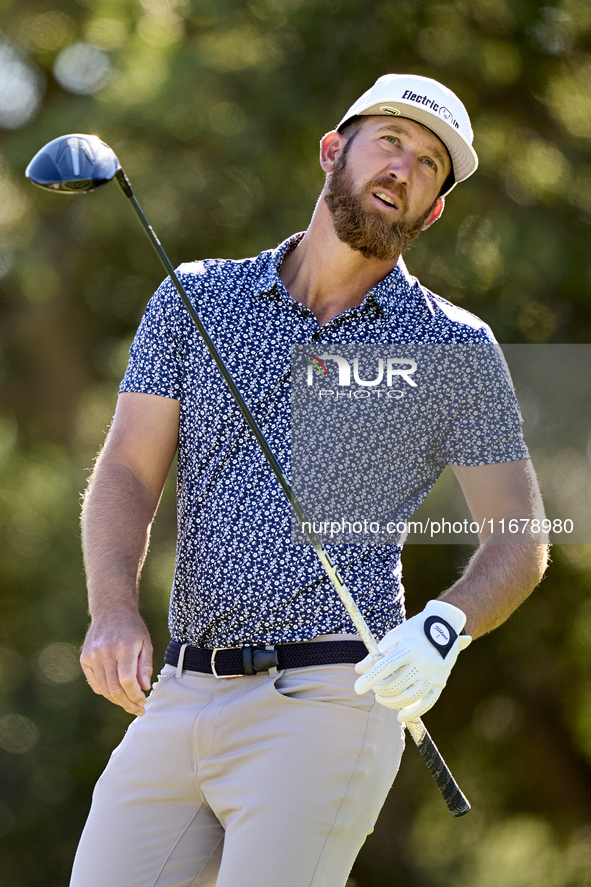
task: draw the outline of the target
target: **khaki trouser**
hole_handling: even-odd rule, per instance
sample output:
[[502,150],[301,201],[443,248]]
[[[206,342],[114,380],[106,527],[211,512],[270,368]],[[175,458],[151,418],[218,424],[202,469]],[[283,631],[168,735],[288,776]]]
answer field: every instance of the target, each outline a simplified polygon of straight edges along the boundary
[[91,809],[74,864],[71,887],[293,887],[343,887],[365,837],[370,833],[397,771],[403,748],[403,734],[394,712],[375,703],[373,693],[359,697],[353,692],[354,666],[347,665],[300,668],[223,680],[166,666],[148,700],[144,717],[134,720],[96,785]]

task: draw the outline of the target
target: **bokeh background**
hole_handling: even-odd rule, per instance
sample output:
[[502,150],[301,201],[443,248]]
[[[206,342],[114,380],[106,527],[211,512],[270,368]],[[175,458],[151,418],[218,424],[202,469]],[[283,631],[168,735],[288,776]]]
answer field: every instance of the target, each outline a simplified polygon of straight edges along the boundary
[[[88,690],[76,662],[87,619],[78,529],[79,496],[110,421],[130,341],[146,301],[161,279],[161,269],[131,211],[114,185],[91,196],[50,195],[34,189],[22,176],[28,161],[45,142],[67,132],[98,133],[118,154],[147,213],[174,263],[209,256],[239,257],[257,253],[307,225],[322,180],[317,161],[317,141],[379,74],[406,71],[439,78],[460,94],[472,116],[481,163],[479,173],[452,193],[442,220],[408,252],[408,265],[427,286],[488,320],[502,343],[589,343],[591,339],[591,4],[586,0],[563,0],[547,5],[525,0],[67,0],[0,0],[0,883],[9,887],[64,886],[95,781],[131,718]],[[506,625],[465,652],[443,697],[426,722],[473,804],[471,816],[452,821],[413,747],[408,750],[395,788],[352,873],[351,887],[583,887],[591,884],[591,653],[590,550],[575,546],[556,546],[545,583]],[[142,583],[142,605],[160,662],[167,639],[165,614],[174,558],[174,488],[170,482],[156,524]],[[458,546],[410,546],[405,555],[405,575],[411,613],[454,581],[471,551]]]

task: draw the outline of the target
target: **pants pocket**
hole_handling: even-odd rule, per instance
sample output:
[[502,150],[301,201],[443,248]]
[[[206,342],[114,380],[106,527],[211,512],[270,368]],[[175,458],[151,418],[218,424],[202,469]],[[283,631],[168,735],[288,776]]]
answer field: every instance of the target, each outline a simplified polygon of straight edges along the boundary
[[375,705],[375,698],[373,693],[357,696],[353,686],[357,676],[352,665],[334,665],[282,670],[274,680],[274,690],[286,700],[303,703],[344,708],[355,712],[365,717],[372,711]]

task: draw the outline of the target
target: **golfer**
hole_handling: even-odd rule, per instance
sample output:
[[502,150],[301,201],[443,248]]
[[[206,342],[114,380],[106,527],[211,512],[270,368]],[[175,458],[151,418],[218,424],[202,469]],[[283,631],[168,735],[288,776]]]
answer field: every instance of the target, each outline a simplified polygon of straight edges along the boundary
[[[540,518],[541,504],[510,382],[502,382],[503,413],[484,395],[477,408],[460,391],[443,433],[436,431],[426,447],[424,422],[404,430],[412,452],[404,489],[428,491],[445,463],[452,464],[475,521],[482,525],[480,546],[461,578],[421,612],[405,622],[399,545],[328,545],[331,554],[385,655],[374,665],[311,547],[290,544],[290,506],[170,282],[165,281],[151,300],[134,340],[112,427],[89,484],[82,520],[91,622],[80,661],[92,689],[136,716],[99,780],[74,865],[72,887],[344,887],[357,853],[374,824],[399,767],[405,722],[423,714],[435,703],[462,648],[503,622],[541,580],[547,557],[543,544],[498,545],[496,528],[512,518]],[[282,467],[290,477],[290,346],[313,342],[315,355],[339,343],[495,344],[485,323],[422,287],[406,270],[401,253],[442,215],[445,195],[477,169],[469,116],[459,99],[442,84],[413,74],[381,77],[320,141],[320,164],[327,177],[308,229],[252,259],[200,261],[180,266],[182,282]],[[169,621],[171,637],[163,669],[149,697],[153,646],[138,609],[138,582],[162,488],[177,449],[178,542]]]

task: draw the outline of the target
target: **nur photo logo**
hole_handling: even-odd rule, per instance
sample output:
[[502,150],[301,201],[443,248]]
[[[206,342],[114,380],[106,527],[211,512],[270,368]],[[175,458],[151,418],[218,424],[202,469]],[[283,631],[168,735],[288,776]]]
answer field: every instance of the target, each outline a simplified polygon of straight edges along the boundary
[[[303,356],[307,366],[307,386],[312,389],[318,381],[328,382],[341,388],[361,390],[353,391],[354,397],[369,396],[370,392],[363,389],[378,388],[381,384],[383,392],[385,387],[392,390],[384,392],[389,396],[399,399],[404,396],[404,389],[399,383],[404,383],[411,388],[417,388],[417,382],[412,378],[419,366],[414,359],[403,357],[393,357],[364,359],[362,365],[359,356],[350,359],[338,354],[327,353],[317,354],[308,353]],[[317,392],[319,397],[328,396],[345,396],[344,392],[332,389],[322,388]],[[351,396],[350,390],[346,396]]]

